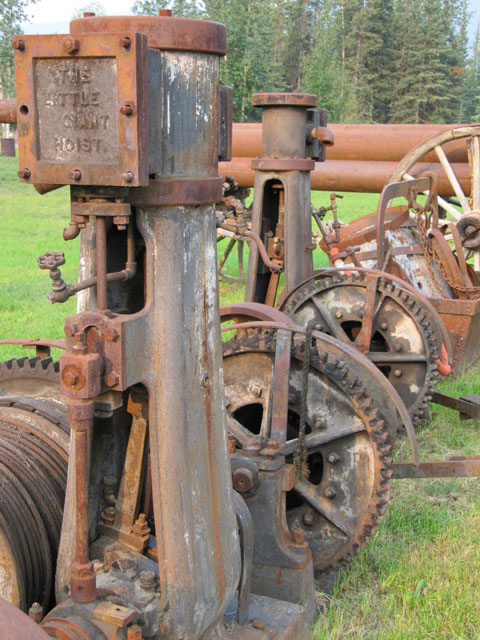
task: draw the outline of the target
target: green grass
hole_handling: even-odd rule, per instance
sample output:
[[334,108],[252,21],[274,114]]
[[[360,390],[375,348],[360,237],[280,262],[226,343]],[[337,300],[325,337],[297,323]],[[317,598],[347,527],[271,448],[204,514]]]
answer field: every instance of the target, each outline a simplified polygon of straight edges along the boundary
[[[346,570],[342,571],[333,596],[318,596],[325,606],[312,634],[313,640],[360,639],[451,639],[474,640],[480,637],[480,483],[477,478],[423,481],[396,481],[392,499],[381,527],[371,542]],[[75,300],[51,306],[45,297],[50,285],[49,275],[38,268],[35,258],[49,250],[65,251],[67,262],[61,271],[67,282],[75,282],[78,262],[78,239],[67,243],[60,236],[69,219],[68,190],[62,189],[40,197],[30,186],[21,185],[16,177],[17,159],[0,158],[0,339],[16,337],[63,338],[63,318],[75,312]],[[433,420],[419,435],[422,459],[441,459],[454,454],[474,454],[480,452],[479,423],[474,421],[460,422],[453,413],[441,407],[433,407]],[[338,200],[339,218],[346,221],[375,210],[378,200],[377,194],[345,194],[345,199]],[[476,366],[456,380],[443,382],[439,389],[456,396],[480,392],[479,370]],[[220,282],[222,304],[242,300],[243,285]],[[2,347],[0,359],[24,355],[22,348]],[[314,193],[315,206],[329,205],[329,193]],[[405,439],[399,437],[397,456],[408,456],[408,448]],[[236,273],[236,261],[233,255],[227,263],[227,272]],[[326,264],[324,256],[316,249],[315,265]]]

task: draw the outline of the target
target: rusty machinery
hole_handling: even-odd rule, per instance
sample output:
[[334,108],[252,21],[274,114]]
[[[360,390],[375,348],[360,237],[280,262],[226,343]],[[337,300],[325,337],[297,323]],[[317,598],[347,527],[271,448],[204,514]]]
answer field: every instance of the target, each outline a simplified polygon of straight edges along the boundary
[[[228,150],[228,91],[219,90],[219,59],[225,52],[225,28],[217,23],[173,18],[163,12],[159,17],[111,18],[87,17],[72,22],[70,35],[19,36],[14,39],[21,180],[43,191],[70,184],[72,222],[63,234],[66,241],[84,235],[81,281],[75,285],[65,284],[60,273],[64,255],[52,251],[39,258],[39,266],[49,272],[52,282],[50,302],[60,302],[81,291],[80,313],[65,320],[65,341],[19,341],[37,349],[37,357],[4,363],[0,368],[2,451],[0,471],[3,485],[24,500],[7,503],[2,490],[0,532],[10,553],[1,566],[18,572],[2,592],[40,623],[39,628],[2,600],[0,627],[10,638],[118,639],[163,638],[304,638],[314,614],[312,555],[301,530],[285,519],[285,497],[296,481],[295,468],[289,461],[281,426],[285,375],[279,376],[275,422],[267,438],[253,438],[228,456],[221,362],[215,241],[215,204],[222,196],[222,181],[217,172],[219,150]],[[378,497],[376,520],[384,508],[389,485],[389,437],[386,425],[368,401],[366,388],[346,374],[340,345],[336,365],[321,359],[340,389],[349,387],[356,409],[348,427],[353,434],[364,427],[354,416],[366,413],[365,423],[384,461],[374,475]],[[277,338],[271,326],[262,343],[268,351],[311,350],[302,333],[288,318]],[[404,412],[400,400],[397,407],[383,394],[390,432],[397,428],[397,414]],[[28,535],[15,537],[15,528],[4,519],[15,518],[17,535],[26,525],[22,511],[30,510]],[[47,357],[50,346],[65,348],[58,367]],[[42,504],[42,496],[52,498],[52,509],[36,514],[32,506]],[[17,442],[21,459],[12,460]],[[25,467],[30,466],[31,479],[25,480]]]
[[[407,281],[387,272],[350,265],[313,272],[311,236],[310,172],[314,165],[314,140],[328,143],[331,138],[323,123],[313,123],[316,102],[314,96],[295,94],[256,94],[251,103],[263,107],[263,132],[262,155],[252,162],[255,172],[251,231],[219,220],[220,226],[249,239],[250,253],[245,302],[221,309],[223,321],[235,320],[236,337],[224,344],[224,367],[229,430],[237,445],[237,454],[254,446],[260,450],[270,429],[281,434],[283,448],[299,470],[293,489],[287,496],[287,520],[304,534],[312,549],[315,568],[320,572],[340,565],[361,547],[376,528],[388,498],[386,478],[478,475],[479,458],[420,463],[411,421],[424,420],[439,368],[448,373],[448,335],[434,306]],[[394,411],[403,404],[402,420],[410,438],[414,463],[391,464],[390,458],[398,424]],[[429,176],[405,183],[392,183],[387,200],[400,196],[418,205],[414,197],[419,191],[433,191],[434,178]],[[276,305],[304,330],[290,328],[293,338],[279,328],[282,322],[288,325],[285,315],[273,308],[269,311],[261,304]],[[389,214],[408,216],[407,205],[388,210]],[[249,329],[268,326],[266,335],[249,335]],[[468,415],[478,415],[478,408],[464,401]],[[280,276],[284,274],[284,290],[277,301]],[[251,478],[244,489],[247,496],[253,485]],[[309,356],[309,346],[313,340],[316,350]],[[239,487],[247,480],[241,474]],[[283,375],[283,392],[278,388]],[[335,196],[329,208],[335,209]]]

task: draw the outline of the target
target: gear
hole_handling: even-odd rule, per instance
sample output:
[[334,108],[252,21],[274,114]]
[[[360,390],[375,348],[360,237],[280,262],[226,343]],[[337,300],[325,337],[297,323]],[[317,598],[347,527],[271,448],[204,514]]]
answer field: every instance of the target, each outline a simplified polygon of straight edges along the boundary
[[[365,355],[378,367],[396,389],[405,404],[414,423],[418,426],[426,419],[434,388],[440,378],[435,361],[441,356],[442,338],[428,310],[413,294],[379,277],[376,282],[372,327]],[[280,310],[287,314],[297,323],[304,326],[313,319],[318,320],[316,328],[356,347],[362,330],[365,325],[364,310],[368,293],[368,278],[363,274],[318,277],[307,282],[294,291],[283,303]]]
[[19,359],[13,359],[6,361],[0,363],[0,396],[44,397],[57,399],[61,399],[59,388],[59,363],[50,358],[35,357],[31,358],[24,357]]
[[[390,493],[393,437],[388,431],[380,413],[358,379],[349,374],[347,359],[323,350],[319,339],[312,350],[308,378],[306,422],[306,443],[308,454],[309,478],[297,477],[295,486],[286,496],[287,518],[290,528],[301,527],[312,551],[315,571],[322,572],[344,564],[363,547],[376,530],[385,511]],[[227,411],[247,436],[257,436],[264,440],[269,439],[270,397],[276,338],[269,331],[246,337],[232,339],[224,344],[224,375]],[[285,450],[287,462],[291,462],[298,444],[299,418],[301,412],[303,351],[298,345],[293,348],[290,369],[287,438]]]

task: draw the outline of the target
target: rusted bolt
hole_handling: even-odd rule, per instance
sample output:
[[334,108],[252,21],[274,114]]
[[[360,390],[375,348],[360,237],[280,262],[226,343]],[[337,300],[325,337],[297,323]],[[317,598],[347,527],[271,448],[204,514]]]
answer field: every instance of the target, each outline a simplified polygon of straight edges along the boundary
[[394,372],[395,377],[397,377],[398,378],[402,376],[402,371],[399,369],[395,369]]
[[107,375],[105,379],[105,382],[108,387],[112,387],[118,384],[119,382],[119,375],[115,372],[113,371]]
[[261,447],[261,440],[260,436],[253,436],[249,438],[248,438],[246,443],[245,443],[243,447],[243,451],[254,453],[259,451]]
[[116,341],[117,340],[119,336],[119,332],[114,328],[108,328],[105,333],[105,337],[107,341],[112,342]]
[[122,115],[129,116],[133,115],[134,111],[134,106],[130,103],[126,103],[120,107],[120,112]]
[[316,418],[315,423],[315,429],[318,430],[322,431],[326,429],[327,428],[326,421],[322,418]]
[[125,49],[129,49],[131,47],[132,41],[131,43],[131,38],[127,36],[122,36],[119,41],[120,48],[121,47]]
[[27,179],[30,178],[31,174],[31,171],[27,168],[22,168],[24,169],[20,169],[17,174],[19,178],[23,179]]
[[148,525],[146,514],[140,513],[132,528],[132,532],[136,535],[141,536],[149,535],[151,531]]
[[386,322],[382,322],[380,325],[380,329],[384,331],[386,331],[388,327],[387,323]]
[[327,459],[329,463],[334,464],[339,461],[339,455],[334,452],[333,452],[328,455]]
[[131,171],[127,171],[121,174],[121,176],[123,181],[127,183],[132,182],[134,179],[134,173]]
[[140,584],[144,590],[149,591],[155,591],[157,583],[157,579],[155,573],[149,570],[143,570],[139,575]]
[[77,52],[80,48],[80,44],[79,40],[70,35],[66,35],[62,40],[62,46],[64,50],[68,53],[72,54]]
[[335,314],[335,316],[337,319],[341,319],[343,316],[343,315],[342,311],[338,310],[337,310]]
[[333,488],[329,487],[327,487],[324,492],[325,497],[329,499],[331,499],[335,498],[336,494],[336,492]]
[[38,602],[34,602],[31,606],[28,611],[28,615],[33,621],[37,623],[41,622],[41,621],[43,617],[43,608]]
[[90,17],[94,17],[97,15],[93,12],[83,12],[83,17],[86,18]]
[[22,52],[25,50],[26,46],[25,41],[21,39],[17,40],[15,40],[12,45],[14,50]]
[[251,384],[249,388],[249,392],[254,395],[254,396],[259,397],[262,395],[262,390],[261,386],[255,384]]
[[114,521],[116,513],[115,507],[113,506],[109,506],[104,509],[104,510],[102,514],[102,519],[104,523],[108,525],[112,525]]
[[280,445],[278,441],[271,439],[267,441],[265,445],[265,448],[271,450],[278,450],[280,449]]
[[73,371],[68,371],[64,373],[63,379],[64,383],[66,386],[73,387],[77,384],[79,380],[79,376]]
[[168,9],[159,9],[158,14],[159,16],[166,17],[171,17],[172,15],[172,11]]
[[308,526],[312,526],[313,524],[313,513],[309,511],[306,511],[303,516],[303,520],[304,524]]
[[142,640],[143,637],[141,628],[140,626],[135,624],[128,627],[127,632],[127,640]]
[[249,469],[243,468],[239,468],[234,471],[232,477],[233,487],[237,492],[242,493],[247,492],[252,489],[254,482],[253,474]]
[[78,181],[81,180],[82,176],[82,172],[78,169],[73,169],[69,174],[69,178],[72,180]]
[[294,544],[299,545],[303,544],[305,540],[304,531],[299,527],[297,526],[293,528],[292,532]]

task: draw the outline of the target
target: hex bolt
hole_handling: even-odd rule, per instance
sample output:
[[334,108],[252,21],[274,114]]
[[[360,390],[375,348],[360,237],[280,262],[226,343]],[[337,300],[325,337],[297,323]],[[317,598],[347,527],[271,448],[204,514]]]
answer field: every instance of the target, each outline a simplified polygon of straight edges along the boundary
[[63,48],[66,52],[71,54],[75,53],[79,50],[80,46],[79,40],[70,35],[66,35],[62,40],[62,44]]
[[43,617],[43,608],[38,602],[34,602],[31,606],[28,611],[28,615],[34,622],[39,623],[40,623]]
[[316,418],[315,423],[315,429],[318,430],[322,431],[326,429],[327,428],[326,421],[322,418],[318,417],[320,418]]
[[249,388],[249,392],[254,395],[254,396],[259,397],[262,395],[262,388],[261,386],[256,384],[252,384]]
[[395,377],[397,377],[398,378],[402,376],[402,371],[399,369],[395,369],[394,372]]
[[120,113],[123,115],[128,116],[132,116],[134,112],[134,108],[132,104],[130,103],[125,103],[120,109]]
[[114,371],[106,375],[105,382],[108,387],[112,387],[118,384],[120,379],[118,374]]
[[15,41],[14,41],[12,45],[15,50],[21,52],[22,52],[25,50],[26,46],[25,41],[20,39]]
[[280,449],[280,445],[278,441],[276,440],[270,439],[266,442],[265,447],[265,448],[270,450],[275,451]]
[[24,169],[20,169],[17,173],[18,177],[22,179],[26,179],[30,178],[31,174],[31,171],[27,168],[22,168]]
[[125,49],[129,49],[131,47],[132,41],[131,43],[131,38],[127,36],[122,36],[119,41],[120,48],[121,47]]
[[134,524],[132,528],[132,533],[139,536],[145,536],[150,534],[151,530],[148,525],[147,519],[145,513],[140,513]]
[[329,487],[327,487],[324,492],[325,497],[329,499],[331,499],[335,498],[336,494],[336,492],[333,488]]
[[388,328],[388,326],[386,322],[382,322],[380,325],[380,329],[384,331],[386,331]]
[[63,379],[64,383],[66,386],[73,387],[78,383],[79,379],[79,376],[74,372],[72,371],[68,371],[64,374]]
[[134,179],[134,173],[131,171],[127,171],[123,173],[122,173],[121,177],[124,182],[128,183],[133,181]]
[[252,489],[254,482],[253,474],[250,469],[242,468],[237,468],[233,473],[232,477],[233,487],[237,492],[242,493],[247,492]]
[[338,310],[337,310],[335,314],[335,316],[337,319],[341,319],[343,316],[343,315],[342,311]]
[[73,169],[69,174],[69,178],[72,180],[78,181],[81,180],[82,176],[82,172],[78,169]]
[[149,570],[144,570],[139,574],[139,578],[141,586],[144,590],[149,591],[155,591],[157,583],[157,578],[154,572]]
[[334,452],[333,452],[328,455],[327,459],[329,463],[334,464],[337,462],[338,462],[339,458],[338,454]]
[[118,339],[119,335],[118,331],[114,328],[110,328],[105,331],[105,337],[107,341],[112,342],[116,341]]
[[168,9],[159,9],[158,14],[159,16],[166,17],[171,17],[172,15],[172,11]]
[[314,521],[313,514],[311,511],[306,511],[303,516],[303,520],[304,524],[308,526],[312,526]]

